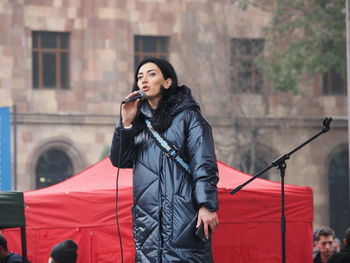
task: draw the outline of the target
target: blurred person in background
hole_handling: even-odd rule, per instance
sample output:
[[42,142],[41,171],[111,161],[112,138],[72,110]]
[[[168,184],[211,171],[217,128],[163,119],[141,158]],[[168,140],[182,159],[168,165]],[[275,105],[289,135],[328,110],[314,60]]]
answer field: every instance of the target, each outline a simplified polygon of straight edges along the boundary
[[54,246],[51,251],[50,256],[48,263],[76,263],[77,261],[77,251],[78,247],[76,243],[72,240],[68,239]]
[[314,254],[314,258],[313,262],[316,263],[327,263],[331,256],[336,253],[335,233],[331,228],[327,227],[322,227],[318,229],[318,230],[315,234],[315,246],[317,250]]
[[4,236],[0,234],[0,263],[20,263],[24,262],[22,256],[19,255],[15,253],[11,252],[8,251],[7,241],[5,237]]
[[341,240],[340,239],[336,237],[335,240],[335,252],[337,253],[341,250],[342,246]]
[[328,263],[350,263],[350,229],[349,227],[346,231],[344,241],[343,239],[344,244],[344,248],[340,250],[340,252],[334,255],[329,259]]

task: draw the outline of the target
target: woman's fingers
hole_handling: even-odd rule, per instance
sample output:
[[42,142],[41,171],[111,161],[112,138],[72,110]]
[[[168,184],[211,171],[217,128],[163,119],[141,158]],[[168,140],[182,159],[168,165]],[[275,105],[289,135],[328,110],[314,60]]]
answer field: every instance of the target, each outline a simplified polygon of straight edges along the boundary
[[202,207],[199,210],[197,222],[197,226],[198,228],[202,220],[204,224],[204,232],[207,239],[209,238],[209,227],[211,231],[214,232],[218,225],[219,221],[216,212],[212,212],[207,209],[208,208]]
[[198,216],[197,221],[196,227],[197,229],[200,225],[202,220],[200,216]]
[[219,224],[215,221],[214,221],[210,224],[210,228],[213,233],[216,229],[218,225]]
[[204,223],[204,231],[206,239],[209,239],[209,228],[207,223]]
[[[137,113],[138,108],[138,104],[140,101],[140,99],[137,99],[137,100],[122,104],[122,114],[123,124],[124,126],[128,126],[131,124],[135,117]],[[129,98],[139,93],[137,92],[139,91],[135,91],[131,93],[125,98],[125,99]]]

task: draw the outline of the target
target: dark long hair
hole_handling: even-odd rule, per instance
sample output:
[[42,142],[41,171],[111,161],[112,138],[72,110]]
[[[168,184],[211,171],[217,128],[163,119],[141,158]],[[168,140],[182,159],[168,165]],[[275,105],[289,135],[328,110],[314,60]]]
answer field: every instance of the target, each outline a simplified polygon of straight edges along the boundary
[[[156,64],[162,73],[164,79],[172,78],[172,82],[171,86],[167,89],[161,86],[161,90],[162,97],[160,101],[156,110],[154,111],[153,116],[151,121],[154,128],[159,132],[163,132],[170,126],[171,122],[171,113],[170,109],[180,100],[182,96],[185,92],[185,86],[178,86],[178,79],[175,71],[173,67],[170,63],[165,60],[156,58],[146,58],[139,64],[135,72],[133,90],[131,91],[136,91],[140,89],[137,85],[138,78],[137,80],[139,70],[141,66],[147,63],[152,63]],[[138,127],[143,123],[142,118],[139,113],[135,121]]]

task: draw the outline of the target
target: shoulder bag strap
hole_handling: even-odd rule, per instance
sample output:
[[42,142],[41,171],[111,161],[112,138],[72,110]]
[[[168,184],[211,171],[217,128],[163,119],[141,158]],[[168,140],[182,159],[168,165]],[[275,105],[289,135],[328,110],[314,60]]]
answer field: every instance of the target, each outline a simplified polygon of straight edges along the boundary
[[188,165],[180,155],[180,153],[176,146],[171,144],[160,134],[154,129],[150,121],[151,120],[146,119],[145,121],[147,126],[147,130],[156,143],[163,151],[167,157],[172,159],[182,167],[186,172],[190,173],[189,165]]

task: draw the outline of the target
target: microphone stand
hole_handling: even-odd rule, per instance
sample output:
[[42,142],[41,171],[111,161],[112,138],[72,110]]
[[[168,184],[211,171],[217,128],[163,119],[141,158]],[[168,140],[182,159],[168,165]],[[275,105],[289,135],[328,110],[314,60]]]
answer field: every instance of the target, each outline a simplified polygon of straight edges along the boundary
[[272,167],[276,167],[280,170],[281,184],[281,224],[282,246],[282,263],[286,263],[286,244],[285,239],[286,229],[285,206],[284,180],[286,167],[287,167],[286,162],[290,157],[294,153],[318,137],[323,134],[330,130],[330,124],[332,120],[331,116],[330,118],[326,117],[323,122],[323,129],[319,132],[303,143],[288,153],[281,156],[274,160],[271,165],[268,166],[256,174],[251,178],[244,183],[240,185],[230,192],[231,195],[233,195],[255,179],[271,169]]

